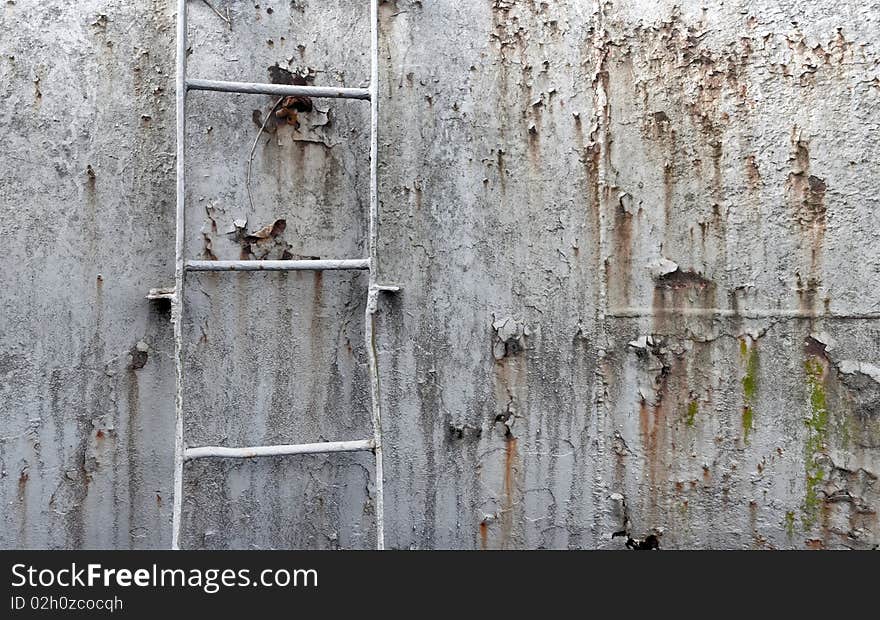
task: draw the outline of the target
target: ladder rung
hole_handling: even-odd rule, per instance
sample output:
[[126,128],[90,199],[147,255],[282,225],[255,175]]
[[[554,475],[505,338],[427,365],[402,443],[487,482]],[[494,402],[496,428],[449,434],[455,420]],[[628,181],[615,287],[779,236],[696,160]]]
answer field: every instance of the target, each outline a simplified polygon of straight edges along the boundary
[[187,261],[186,266],[187,271],[314,271],[337,270],[370,270],[370,259],[345,259],[343,260],[214,260],[210,261],[196,260]]
[[281,96],[297,96],[317,98],[342,98],[366,100],[370,100],[370,90],[366,88],[354,88],[303,86],[263,83],[254,83],[208,80],[199,79],[187,79],[186,84],[187,89],[252,94],[263,94]]
[[307,444],[263,446],[236,448],[210,446],[193,448],[187,448],[184,452],[184,460],[189,460],[205,458],[248,458],[331,453],[344,452],[369,451],[374,450],[375,444],[372,439],[363,440],[332,442],[326,442]]

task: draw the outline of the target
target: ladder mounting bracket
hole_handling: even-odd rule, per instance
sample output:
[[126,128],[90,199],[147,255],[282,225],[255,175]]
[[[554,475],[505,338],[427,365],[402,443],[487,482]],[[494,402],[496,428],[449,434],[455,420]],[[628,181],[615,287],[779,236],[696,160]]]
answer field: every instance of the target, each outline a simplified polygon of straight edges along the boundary
[[169,300],[173,301],[175,297],[175,287],[169,287],[151,288],[146,296],[146,299],[151,300]]
[[402,288],[400,285],[386,284],[379,285],[378,283],[375,288],[378,292],[393,293],[401,292]]

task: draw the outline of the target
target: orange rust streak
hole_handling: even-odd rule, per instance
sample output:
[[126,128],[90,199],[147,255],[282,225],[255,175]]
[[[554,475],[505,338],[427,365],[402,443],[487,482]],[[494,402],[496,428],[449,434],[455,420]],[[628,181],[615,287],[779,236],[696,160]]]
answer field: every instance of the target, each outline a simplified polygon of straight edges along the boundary
[[508,509],[513,503],[513,465],[517,455],[517,445],[518,439],[511,437],[506,441],[505,458],[504,489],[507,506]]
[[647,440],[649,431],[650,421],[650,417],[646,400],[642,399],[639,406],[640,428],[642,436]]
[[21,473],[18,483],[20,499],[23,499],[27,483],[29,479],[29,473],[25,468]]
[[518,440],[512,436],[508,436],[506,440],[505,451],[504,484],[504,502],[502,514],[501,529],[501,548],[505,548],[506,542],[509,538],[513,527],[513,516],[512,511],[514,503],[514,466],[517,456],[517,444]]

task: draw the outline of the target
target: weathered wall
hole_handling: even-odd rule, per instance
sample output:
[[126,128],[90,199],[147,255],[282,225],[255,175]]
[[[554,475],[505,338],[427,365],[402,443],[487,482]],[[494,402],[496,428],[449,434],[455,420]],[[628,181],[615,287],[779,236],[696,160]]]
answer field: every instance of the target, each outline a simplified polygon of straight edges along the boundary
[[[386,455],[387,543],[396,548],[623,548],[625,540],[660,532],[660,548],[866,548],[880,544],[880,303],[877,244],[880,180],[880,2],[643,2],[398,0],[381,4],[381,272],[405,290],[382,301],[378,326]],[[143,299],[148,289],[173,282],[174,2],[16,0],[1,7],[3,233],[7,241],[0,354],[3,425],[0,434],[0,546],[162,548],[169,546],[173,434],[173,349],[168,309]],[[189,278],[185,321],[188,442],[236,445],[361,438],[370,433],[362,326],[364,274],[196,274]],[[368,107],[361,101],[321,101],[293,125],[270,126],[255,149],[248,199],[248,160],[257,131],[275,102],[269,97],[193,92],[189,105],[188,257],[362,257],[368,187]],[[374,544],[372,462],[368,454],[187,465],[183,546],[217,548],[368,548]],[[365,86],[369,75],[367,4],[357,1],[213,2],[231,16],[231,29],[202,2],[191,1],[191,76],[266,81],[270,65],[303,72],[314,84]]]

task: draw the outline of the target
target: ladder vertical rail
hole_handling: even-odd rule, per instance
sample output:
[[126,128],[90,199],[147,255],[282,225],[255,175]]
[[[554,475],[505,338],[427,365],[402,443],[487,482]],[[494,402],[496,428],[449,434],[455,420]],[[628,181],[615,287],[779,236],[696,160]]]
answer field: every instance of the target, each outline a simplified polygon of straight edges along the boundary
[[184,257],[185,235],[185,130],[186,99],[187,9],[187,0],[177,0],[176,59],[176,221],[175,252],[175,284],[172,316],[173,322],[175,361],[175,428],[172,533],[171,547],[175,550],[179,549],[179,541],[181,525],[184,455],[183,422],[183,319],[185,270]]
[[375,316],[378,306],[379,289],[377,281],[378,255],[378,108],[379,44],[378,35],[379,27],[378,0],[370,0],[370,107],[371,111],[370,128],[370,182],[368,242],[371,265],[369,273],[369,285],[365,316],[365,344],[367,355],[370,385],[371,413],[374,441],[376,488],[375,513],[377,538],[376,545],[378,550],[384,550],[384,488],[383,449],[381,419],[379,375],[375,333]]

